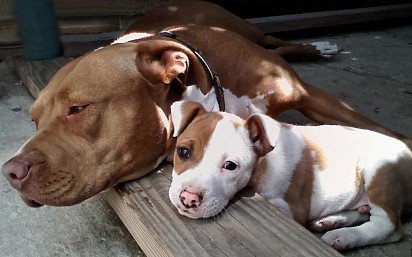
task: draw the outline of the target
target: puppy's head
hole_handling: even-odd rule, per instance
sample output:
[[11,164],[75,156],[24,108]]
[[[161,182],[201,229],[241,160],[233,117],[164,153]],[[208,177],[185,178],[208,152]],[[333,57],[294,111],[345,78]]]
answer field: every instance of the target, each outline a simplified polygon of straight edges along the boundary
[[174,136],[178,136],[174,158],[173,180],[169,192],[170,200],[180,213],[191,218],[205,218],[213,216],[219,213],[236,193],[247,185],[259,157],[264,155],[273,149],[277,135],[269,137],[266,132],[266,119],[271,119],[263,115],[253,115],[246,121],[234,115],[220,112],[208,113],[199,103],[183,101],[172,104],[172,119],[174,127]]

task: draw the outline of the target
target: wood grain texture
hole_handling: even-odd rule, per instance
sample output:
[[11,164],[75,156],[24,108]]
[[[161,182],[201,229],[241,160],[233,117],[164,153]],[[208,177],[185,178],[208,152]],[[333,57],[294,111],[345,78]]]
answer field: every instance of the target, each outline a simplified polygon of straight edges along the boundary
[[16,71],[23,83],[29,91],[36,99],[39,93],[47,84],[58,70],[71,59],[63,57],[44,61],[28,61],[21,57],[16,57],[14,63]]
[[[195,220],[180,215],[170,201],[168,197],[168,191],[171,180],[171,172],[172,168],[170,164],[162,164],[159,168],[147,176],[136,180],[121,184],[103,194],[116,212],[141,248],[147,256],[191,256],[195,257],[204,256],[275,256],[290,257],[294,256],[311,257],[321,257],[342,256],[332,248],[326,245],[315,236],[297,223],[287,217],[260,196],[250,191],[242,191],[228,206],[222,213],[212,218]],[[48,61],[32,62],[19,58],[15,62],[19,76],[35,97],[45,86],[57,70],[65,64],[69,59],[63,58]]]
[[[212,218],[195,220],[187,218],[179,214],[168,198],[168,190],[170,183],[171,164],[164,164],[158,170],[143,178],[120,185],[106,193],[105,197],[121,218],[147,256],[342,256],[336,251],[322,243],[319,239],[304,228],[284,215],[260,196],[247,190],[241,192],[222,213]],[[141,224],[145,229],[140,228]],[[140,239],[143,236],[145,240]]]

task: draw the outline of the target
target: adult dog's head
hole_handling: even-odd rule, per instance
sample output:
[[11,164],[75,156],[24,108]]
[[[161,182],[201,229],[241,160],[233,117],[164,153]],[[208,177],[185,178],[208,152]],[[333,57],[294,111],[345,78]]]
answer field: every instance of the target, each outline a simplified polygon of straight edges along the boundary
[[192,52],[181,44],[157,37],[153,37],[136,42],[113,45],[92,52],[69,63],[59,70],[31,107],[30,114],[38,130],[3,167],[2,171],[12,186],[20,192],[23,199],[29,206],[50,205],[60,206],[76,204],[118,183],[143,176],[155,168],[171,147],[172,139],[168,117],[171,103],[181,98],[186,83],[196,83],[196,76],[203,72]]

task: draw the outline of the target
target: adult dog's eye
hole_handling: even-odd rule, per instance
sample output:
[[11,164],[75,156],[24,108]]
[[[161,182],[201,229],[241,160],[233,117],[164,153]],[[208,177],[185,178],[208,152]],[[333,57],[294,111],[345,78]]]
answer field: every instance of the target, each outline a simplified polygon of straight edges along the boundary
[[181,147],[176,150],[178,150],[178,154],[180,158],[184,159],[188,159],[190,156],[190,150],[184,147]]
[[79,113],[85,109],[90,105],[88,104],[84,104],[86,105],[74,105],[70,107],[69,108],[67,115],[71,115]]
[[235,170],[238,166],[237,164],[231,161],[226,161],[223,166],[224,169],[229,170]]

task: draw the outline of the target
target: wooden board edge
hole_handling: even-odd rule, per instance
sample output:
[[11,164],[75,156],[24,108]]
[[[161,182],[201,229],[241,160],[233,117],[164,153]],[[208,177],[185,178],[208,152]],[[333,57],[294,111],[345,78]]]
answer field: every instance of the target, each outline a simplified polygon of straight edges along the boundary
[[247,19],[247,21],[253,24],[259,28],[265,33],[282,32],[305,29],[309,29],[323,27],[369,22],[380,20],[384,20],[398,18],[412,17],[412,4],[400,4],[398,5],[393,5],[372,7],[341,10],[332,11],[316,12],[297,14],[263,17]]
[[38,86],[30,76],[30,74],[28,71],[28,67],[23,57],[19,56],[14,59],[14,64],[15,70],[17,73],[22,82],[34,98],[38,98],[37,97],[41,90]]
[[[397,5],[393,5],[350,9],[318,12],[264,17],[245,19],[266,33],[283,32],[296,30],[309,29],[323,27],[329,27],[339,25],[368,22],[398,18],[412,17],[412,4],[401,4]],[[135,16],[107,16],[103,17],[80,17],[80,19],[66,18],[62,18],[58,21],[60,25],[60,31],[62,35],[69,34],[95,34],[96,37],[101,33],[105,33],[115,31],[122,31],[133,22]],[[3,42],[0,42],[0,47],[9,47],[12,45],[15,47],[21,47],[21,42],[17,34],[17,27],[14,19],[8,20],[0,20],[0,26],[8,26],[15,36],[3,38]],[[81,42],[88,42],[88,40],[81,40]]]
[[132,204],[127,202],[127,198],[122,196],[113,188],[102,194],[104,197],[116,213],[139,246],[148,257],[153,256],[174,256],[168,251],[158,242],[159,238],[157,240],[141,221],[141,218],[136,211],[132,206]]

